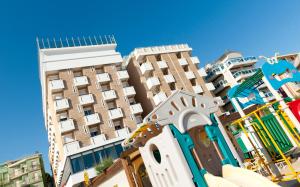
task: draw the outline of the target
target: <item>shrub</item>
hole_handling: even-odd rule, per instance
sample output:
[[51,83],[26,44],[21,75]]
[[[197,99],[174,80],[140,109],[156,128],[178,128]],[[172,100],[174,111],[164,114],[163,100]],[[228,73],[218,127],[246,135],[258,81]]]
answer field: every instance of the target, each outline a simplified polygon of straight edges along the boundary
[[95,169],[98,175],[104,172],[104,170],[111,166],[113,163],[113,159],[111,158],[106,158],[102,160],[102,162],[95,166]]

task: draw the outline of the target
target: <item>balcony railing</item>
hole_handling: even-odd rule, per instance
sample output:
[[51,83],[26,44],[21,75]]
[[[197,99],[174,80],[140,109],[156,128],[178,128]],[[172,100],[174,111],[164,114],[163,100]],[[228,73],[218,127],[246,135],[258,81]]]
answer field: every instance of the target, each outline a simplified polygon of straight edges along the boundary
[[181,66],[188,65],[188,63],[185,58],[180,58],[182,59],[178,59],[178,61]]
[[85,105],[94,103],[94,99],[92,94],[85,94],[87,95],[83,95],[79,96],[79,101],[80,105]]
[[96,76],[98,83],[103,83],[110,82],[111,78],[110,80],[110,77],[108,73],[100,73],[102,74],[97,74]]
[[96,145],[103,144],[105,143],[107,139],[106,138],[105,134],[102,134],[92,137],[91,138],[92,143]]
[[160,85],[160,82],[158,78],[156,77],[151,77],[147,79],[146,83],[149,90],[151,90],[152,88],[156,88],[155,87]]
[[206,77],[207,75],[207,74],[204,68],[202,68],[198,70],[198,74],[199,73],[201,77]]
[[164,75],[164,78],[167,83],[171,83],[175,82],[174,76],[170,74],[168,75]]
[[116,92],[113,90],[109,90],[107,91],[103,91],[102,94],[103,98],[105,101],[109,101],[117,98]]
[[123,88],[123,90],[125,94],[127,97],[134,96],[136,94],[135,90],[133,86],[129,86],[131,87],[127,87]]
[[167,98],[166,94],[164,92],[160,92],[153,97],[153,98],[155,105],[157,105],[166,100]]
[[70,154],[74,153],[75,152],[79,149],[80,149],[80,146],[79,141],[74,141],[67,143],[64,145],[64,149],[65,153]]
[[88,126],[96,124],[99,124],[101,121],[98,113],[93,113],[95,114],[92,114],[84,116],[85,124]]
[[193,86],[193,89],[196,94],[202,93],[203,91],[202,87],[199,85],[195,85],[197,86]]
[[123,71],[118,71],[117,73],[119,80],[124,81],[124,80],[128,80],[129,76],[128,72],[126,71],[128,70],[121,70]]
[[144,111],[143,110],[140,103],[136,104],[130,105],[130,109],[132,114],[140,114]]
[[74,123],[73,119],[69,119],[64,121],[59,122],[60,126],[60,129],[61,133],[69,132],[75,129]]
[[64,90],[64,84],[63,80],[53,80],[49,82],[49,87],[52,92],[61,91],[63,88]]
[[73,81],[74,81],[74,84],[76,87],[85,86],[89,84],[88,79],[86,76],[82,76],[78,77],[75,77]]
[[122,128],[124,129],[115,130],[115,133],[116,137],[123,138],[124,138],[124,139],[128,137],[130,133],[129,130],[129,128],[127,127]]
[[195,78],[195,74],[191,71],[187,71],[189,72],[185,72],[187,78],[190,79],[194,79]]
[[157,63],[160,69],[164,69],[169,67],[168,66],[166,62],[167,61],[161,60],[163,61],[157,61]]
[[153,70],[153,67],[151,63],[149,62],[144,62],[140,67],[142,75],[144,75],[148,73]]
[[115,108],[117,109],[113,109],[109,110],[109,116],[111,120],[121,118],[123,117],[123,113],[121,108]]
[[55,109],[57,112],[62,111],[69,109],[70,105],[69,107],[69,103],[68,99],[64,99],[66,98],[62,99],[55,100],[54,105],[55,105]]
[[209,91],[215,90],[215,86],[211,83],[206,83],[206,86]]
[[200,62],[198,58],[199,57],[191,57],[191,62],[192,60],[193,64],[199,64]]

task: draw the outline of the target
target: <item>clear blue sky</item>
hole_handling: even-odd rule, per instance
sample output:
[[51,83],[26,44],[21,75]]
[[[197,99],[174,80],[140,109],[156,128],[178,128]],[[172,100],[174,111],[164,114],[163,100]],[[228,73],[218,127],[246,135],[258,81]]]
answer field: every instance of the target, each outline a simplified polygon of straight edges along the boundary
[[6,2],[0,1],[0,99],[0,128],[0,162],[12,159],[38,151],[44,154],[45,165],[48,165],[47,151],[48,147],[47,137],[43,122],[40,86],[38,72],[37,52],[35,41],[36,36],[43,37],[53,37],[80,36],[114,34],[118,43],[118,50],[124,55],[128,54],[132,49],[136,47],[182,43],[187,43],[194,48],[194,54],[199,56],[202,65],[217,58],[226,50],[240,50],[246,55],[272,55],[276,52],[285,53],[300,51],[300,1],[281,1],[271,0],[262,2],[261,0],[241,1],[218,0],[170,1],[154,0],[148,1],[122,0],[116,1],[112,0],[108,1],[91,0],[87,1],[57,1],[51,0],[45,1],[11,0]]

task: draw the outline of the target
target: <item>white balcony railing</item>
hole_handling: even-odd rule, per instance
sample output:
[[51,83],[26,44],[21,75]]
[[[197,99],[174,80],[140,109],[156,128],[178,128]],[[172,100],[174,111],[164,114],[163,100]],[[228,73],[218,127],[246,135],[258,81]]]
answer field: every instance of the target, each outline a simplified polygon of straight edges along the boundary
[[195,74],[191,71],[187,71],[189,72],[185,72],[187,78],[190,79],[194,79],[195,78]]
[[123,90],[125,94],[127,97],[134,96],[136,94],[135,90],[133,86],[131,86],[123,88]]
[[54,105],[55,105],[55,109],[57,112],[69,109],[70,105],[69,107],[69,103],[68,99],[58,99],[60,100],[55,100]]
[[81,77],[76,77],[73,79],[75,87],[76,86],[77,87],[84,86],[90,84],[88,82],[88,78],[85,76],[79,76]]
[[124,127],[123,129],[116,130],[115,133],[116,137],[123,138],[125,139],[126,138],[129,136],[130,132],[128,127]]
[[142,107],[140,103],[136,104],[130,105],[130,109],[132,114],[141,114],[143,111]]
[[92,114],[84,116],[85,123],[87,126],[97,124],[101,122],[100,118],[98,113],[93,113],[95,114]]
[[128,72],[126,71],[128,70],[121,70],[123,71],[118,71],[117,73],[119,80],[123,81],[124,80],[128,80],[129,76]]
[[163,61],[157,61],[157,63],[160,69],[164,69],[169,67],[168,66],[166,62],[167,61],[161,60]]
[[83,95],[79,96],[79,101],[80,105],[85,105],[94,103],[94,99],[92,94],[85,94],[87,95]]
[[202,68],[198,70],[198,74],[199,73],[201,77],[203,77],[207,76],[207,74],[204,68]]
[[160,83],[160,82],[158,78],[156,77],[151,77],[147,79],[146,83],[149,90],[150,90],[155,87],[161,84]]
[[75,152],[79,149],[80,149],[80,146],[79,141],[74,141],[67,143],[64,145],[64,149],[65,153],[70,154],[74,153]]
[[181,66],[188,65],[188,63],[185,58],[180,58],[182,59],[178,59],[179,63]]
[[211,83],[206,83],[206,86],[209,91],[215,90],[215,88],[213,84]]
[[191,60],[193,64],[199,64],[200,62],[198,58],[199,57],[191,57]]
[[123,117],[123,113],[121,108],[115,108],[117,109],[112,109],[107,112],[109,112],[109,116],[111,120],[121,118]]
[[142,75],[146,74],[151,71],[153,70],[153,66],[152,65],[150,62],[146,62],[144,63],[140,66],[140,67],[142,74]]
[[59,122],[59,125],[61,133],[69,132],[73,130],[75,130],[74,122],[73,119],[69,119],[64,121]]
[[110,77],[108,73],[100,73],[102,74],[97,74],[96,76],[98,83],[103,83],[110,82],[111,78],[110,80]]
[[197,86],[193,86],[193,89],[196,94],[202,93],[203,91],[202,87],[199,85],[195,85]]
[[109,90],[107,91],[103,91],[102,94],[103,98],[105,101],[109,101],[117,98],[116,92],[113,90]]
[[64,90],[64,84],[63,80],[53,80],[49,82],[49,87],[52,92],[61,91],[63,88]]
[[105,134],[102,134],[92,137],[91,138],[92,143],[96,145],[102,144],[100,145],[104,144],[107,139],[106,138]]
[[167,98],[166,94],[164,92],[160,92],[153,97],[153,98],[155,105],[157,105],[166,100]]
[[164,75],[164,78],[167,83],[171,83],[175,82],[174,76],[170,74],[168,75]]

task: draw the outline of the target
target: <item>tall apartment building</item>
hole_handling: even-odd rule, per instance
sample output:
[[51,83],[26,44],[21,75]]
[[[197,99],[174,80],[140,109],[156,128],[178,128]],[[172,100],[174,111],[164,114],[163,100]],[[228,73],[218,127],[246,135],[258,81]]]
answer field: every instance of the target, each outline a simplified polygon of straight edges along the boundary
[[44,115],[46,128],[48,132],[49,144],[49,158],[55,181],[58,186],[80,186],[84,180],[84,169],[88,174],[90,179],[96,176],[94,166],[106,157],[117,158],[122,150],[121,141],[132,131],[136,129],[136,125],[142,121],[141,114],[143,110],[140,104],[135,101],[136,90],[128,83],[129,76],[128,73],[122,66],[122,58],[119,52],[115,51],[117,45],[112,35],[104,38],[98,37],[78,39],[73,38],[59,41],[38,40],[39,50],[40,78],[42,87],[42,94]]
[[[287,83],[285,84],[286,88],[285,90],[287,95],[293,98],[300,98],[300,83]],[[277,56],[278,59],[283,59],[288,61],[292,63],[298,70],[299,72],[300,68],[300,53],[293,53],[289,54],[281,55]]]
[[44,187],[45,185],[45,173],[43,164],[42,155],[40,154],[36,154],[29,156],[16,160],[12,161],[8,161],[4,163],[0,164],[0,186],[3,187],[21,187],[25,186],[36,187]]
[[199,59],[191,54],[192,50],[187,44],[182,44],[180,45],[175,45],[139,48],[134,49],[130,54],[125,61],[128,71],[131,76],[129,78],[129,83],[135,86],[137,91],[136,100],[142,104],[144,111],[142,115],[144,117],[154,108],[162,102],[176,90],[181,90],[181,89],[202,95],[213,96],[211,92],[214,88],[213,83],[206,83],[201,76],[205,76],[205,70],[197,68],[200,62]]
[[[221,97],[224,102],[223,111],[228,112],[234,112],[234,109],[230,101],[227,96],[227,93],[229,89],[242,82],[246,79],[255,74],[258,69],[255,65],[257,61],[257,58],[252,56],[248,57],[244,57],[240,52],[230,51],[225,53],[214,62],[206,65],[205,68],[207,75],[204,79],[208,82],[212,82],[215,87],[214,94]],[[265,84],[261,84],[258,88],[261,93],[261,96],[268,100],[272,100],[273,97],[269,90],[266,88]]]

